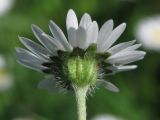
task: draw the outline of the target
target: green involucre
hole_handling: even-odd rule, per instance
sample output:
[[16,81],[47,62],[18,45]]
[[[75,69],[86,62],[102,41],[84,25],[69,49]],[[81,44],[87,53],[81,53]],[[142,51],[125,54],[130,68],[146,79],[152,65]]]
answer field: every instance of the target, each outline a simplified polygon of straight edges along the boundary
[[77,86],[93,85],[96,83],[97,77],[97,63],[95,59],[87,58],[82,58],[78,56],[79,57],[74,57],[69,59],[67,62],[67,68],[65,72],[67,72],[68,75],[73,84],[75,84]]

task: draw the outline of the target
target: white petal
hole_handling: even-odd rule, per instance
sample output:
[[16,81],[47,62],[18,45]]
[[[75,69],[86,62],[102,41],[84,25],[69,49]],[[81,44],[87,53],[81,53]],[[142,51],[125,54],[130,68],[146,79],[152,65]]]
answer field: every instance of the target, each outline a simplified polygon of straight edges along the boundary
[[67,16],[66,23],[67,30],[71,28],[73,28],[77,29],[78,27],[78,22],[77,17],[75,13],[71,8],[68,12]]
[[68,42],[62,30],[52,21],[49,22],[49,27],[52,33],[55,38],[55,39],[59,40],[59,41],[64,47],[67,51],[72,51],[73,48],[72,47]]
[[76,34],[76,40],[78,44],[78,47],[84,49],[85,49],[86,39],[86,31],[83,27],[79,27]]
[[115,28],[110,35],[103,45],[102,47],[103,51],[105,51],[112,46],[124,31],[126,27],[126,25],[127,24],[123,23],[122,24]]
[[45,49],[45,48],[38,44],[27,38],[23,37],[19,37],[20,41],[24,44],[24,46],[33,52],[33,53],[42,58],[49,60],[49,55],[50,57],[51,53]]
[[92,43],[96,43],[97,42],[98,34],[98,28],[99,30],[98,25],[96,21],[93,21],[93,23],[89,25],[87,32],[87,37],[85,45],[85,49],[86,48]]
[[116,69],[121,71],[124,70],[122,71],[127,70],[132,70],[137,68],[137,65],[127,65],[123,66],[115,66],[118,68]]
[[27,61],[25,61],[18,59],[20,60],[17,60],[18,63],[26,67],[40,72],[45,69],[47,68],[39,64]]
[[124,65],[126,66],[121,65],[119,66],[110,66],[106,68],[112,71],[111,75],[112,74],[116,74],[115,73],[127,71],[132,70],[137,68],[137,65]]
[[145,52],[141,51],[123,51],[121,52],[120,52],[114,55],[109,57],[106,61],[107,62],[113,64],[126,64],[137,61],[138,60],[143,59],[143,58],[145,54]]
[[16,54],[18,62],[23,65],[29,68],[40,71],[41,70],[46,68],[42,66],[42,63],[46,62],[44,61],[45,60],[38,57],[32,53],[24,49],[20,48],[16,48]]
[[107,52],[111,53],[112,55],[121,51],[132,45],[137,41],[135,40],[131,40],[133,41],[125,42],[121,43],[114,46],[107,50]]
[[103,80],[99,80],[98,83],[99,84],[103,86],[105,88],[113,92],[119,92],[120,91],[118,87],[117,87],[113,84],[110,82]]
[[69,43],[74,47],[77,47],[76,36],[76,31],[78,28],[78,22],[77,17],[75,13],[72,9],[70,9],[67,15],[66,25],[67,29]]
[[42,89],[46,89],[49,90],[47,91],[51,93],[56,92],[58,91],[58,87],[56,85],[56,78],[55,80],[54,76],[47,76],[44,80],[40,81],[38,85],[38,88]]
[[85,13],[82,17],[80,21],[80,25],[78,26],[84,27],[82,28],[87,29],[89,24],[92,22],[91,18],[89,14]]
[[77,47],[78,46],[77,43],[78,45],[76,37],[77,30],[74,28],[69,28],[68,31],[68,38],[69,42],[72,46],[73,47]]
[[140,45],[142,44],[135,44],[135,45],[128,47],[122,51],[132,51],[137,49],[142,46]]
[[99,32],[97,44],[98,53],[99,52],[103,50],[102,47],[106,40],[107,40],[113,29],[113,20],[109,20],[105,22],[101,28]]
[[16,51],[18,59],[20,59],[26,61],[30,61],[35,62],[42,63],[46,61],[48,61],[41,58],[30,52],[29,51],[22,48],[16,48]]
[[49,52],[53,54],[51,55],[55,55],[57,48],[57,47],[52,40],[48,39],[45,37],[45,33],[37,26],[36,25],[32,25],[32,30],[37,39],[39,40],[48,51],[51,51]]
[[49,34],[42,33],[42,37],[44,40],[43,39],[44,43],[48,43],[47,44],[45,44],[49,46],[45,46],[47,47],[54,52],[54,51],[61,50],[65,50],[65,49],[61,43],[54,38],[48,35]]

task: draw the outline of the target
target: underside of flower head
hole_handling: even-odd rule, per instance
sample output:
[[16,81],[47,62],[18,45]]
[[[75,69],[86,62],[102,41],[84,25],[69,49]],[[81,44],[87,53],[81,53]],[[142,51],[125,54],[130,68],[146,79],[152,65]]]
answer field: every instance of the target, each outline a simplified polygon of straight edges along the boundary
[[113,45],[124,31],[127,24],[123,23],[114,29],[113,28],[113,21],[109,20],[99,29],[97,22],[92,20],[89,14],[85,13],[82,17],[78,25],[78,21],[76,15],[73,10],[69,10],[67,15],[66,24],[68,36],[68,41],[61,29],[52,21],[49,22],[49,27],[51,32],[53,36],[48,35],[37,26],[32,24],[32,30],[35,36],[41,44],[36,43],[29,39],[24,37],[19,37],[20,40],[28,50],[17,48],[17,54],[18,62],[25,66],[35,70],[41,71],[52,76],[40,82],[39,87],[47,89],[50,91],[60,87],[72,90],[74,85],[75,86],[81,87],[86,85],[91,87],[97,85],[102,85],[109,90],[117,92],[119,90],[114,85],[107,81],[103,81],[106,75],[114,74],[118,72],[126,71],[135,69],[138,66],[134,65],[129,65],[129,63],[134,62],[140,60],[144,58],[145,52],[138,50],[137,49],[142,45],[133,43],[137,42],[135,40],[118,44],[114,46]]

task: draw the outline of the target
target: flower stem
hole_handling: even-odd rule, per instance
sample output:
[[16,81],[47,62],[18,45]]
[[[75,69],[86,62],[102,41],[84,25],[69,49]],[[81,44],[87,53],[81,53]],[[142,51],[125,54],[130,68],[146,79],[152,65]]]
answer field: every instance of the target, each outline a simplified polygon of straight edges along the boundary
[[78,120],[86,120],[86,115],[87,117],[86,110],[86,95],[89,87],[87,86],[83,87],[74,87],[76,97],[77,103],[78,116]]

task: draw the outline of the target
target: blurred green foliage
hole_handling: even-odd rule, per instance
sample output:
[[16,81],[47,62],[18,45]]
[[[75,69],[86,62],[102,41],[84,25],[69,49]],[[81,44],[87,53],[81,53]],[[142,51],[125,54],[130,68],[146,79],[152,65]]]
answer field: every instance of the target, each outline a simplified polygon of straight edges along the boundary
[[[57,94],[50,94],[46,91],[37,89],[37,84],[45,75],[25,68],[16,62],[15,53],[15,46],[22,46],[19,41],[17,35],[24,36],[36,40],[31,31],[30,26],[33,23],[38,25],[47,32],[49,32],[48,25],[48,21],[51,19],[55,21],[66,33],[65,25],[66,13],[72,7],[76,12],[79,19],[85,11],[92,15],[93,19],[97,20],[100,26],[107,20],[112,18],[115,22],[115,26],[123,22],[127,22],[128,26],[125,32],[119,40],[118,42],[131,40],[134,39],[134,27],[138,20],[146,16],[160,13],[160,0],[40,0],[16,0],[13,9],[7,14],[3,16],[0,16],[0,53],[6,57],[9,72],[14,76],[15,85],[12,89],[2,93],[0,93],[0,120],[11,120],[16,117],[32,117],[38,120],[76,120],[76,105],[74,95],[73,93]],[[88,119],[89,119],[98,114],[107,113],[114,114],[128,120],[160,120],[160,110],[159,112],[160,104],[160,81],[159,83],[160,75],[160,53],[147,51],[147,55],[143,61],[138,62],[139,68],[133,71],[118,74],[114,76],[110,76],[108,79],[117,85],[121,89],[121,93],[112,93],[103,89],[96,90],[96,93],[88,97],[87,102]]]

